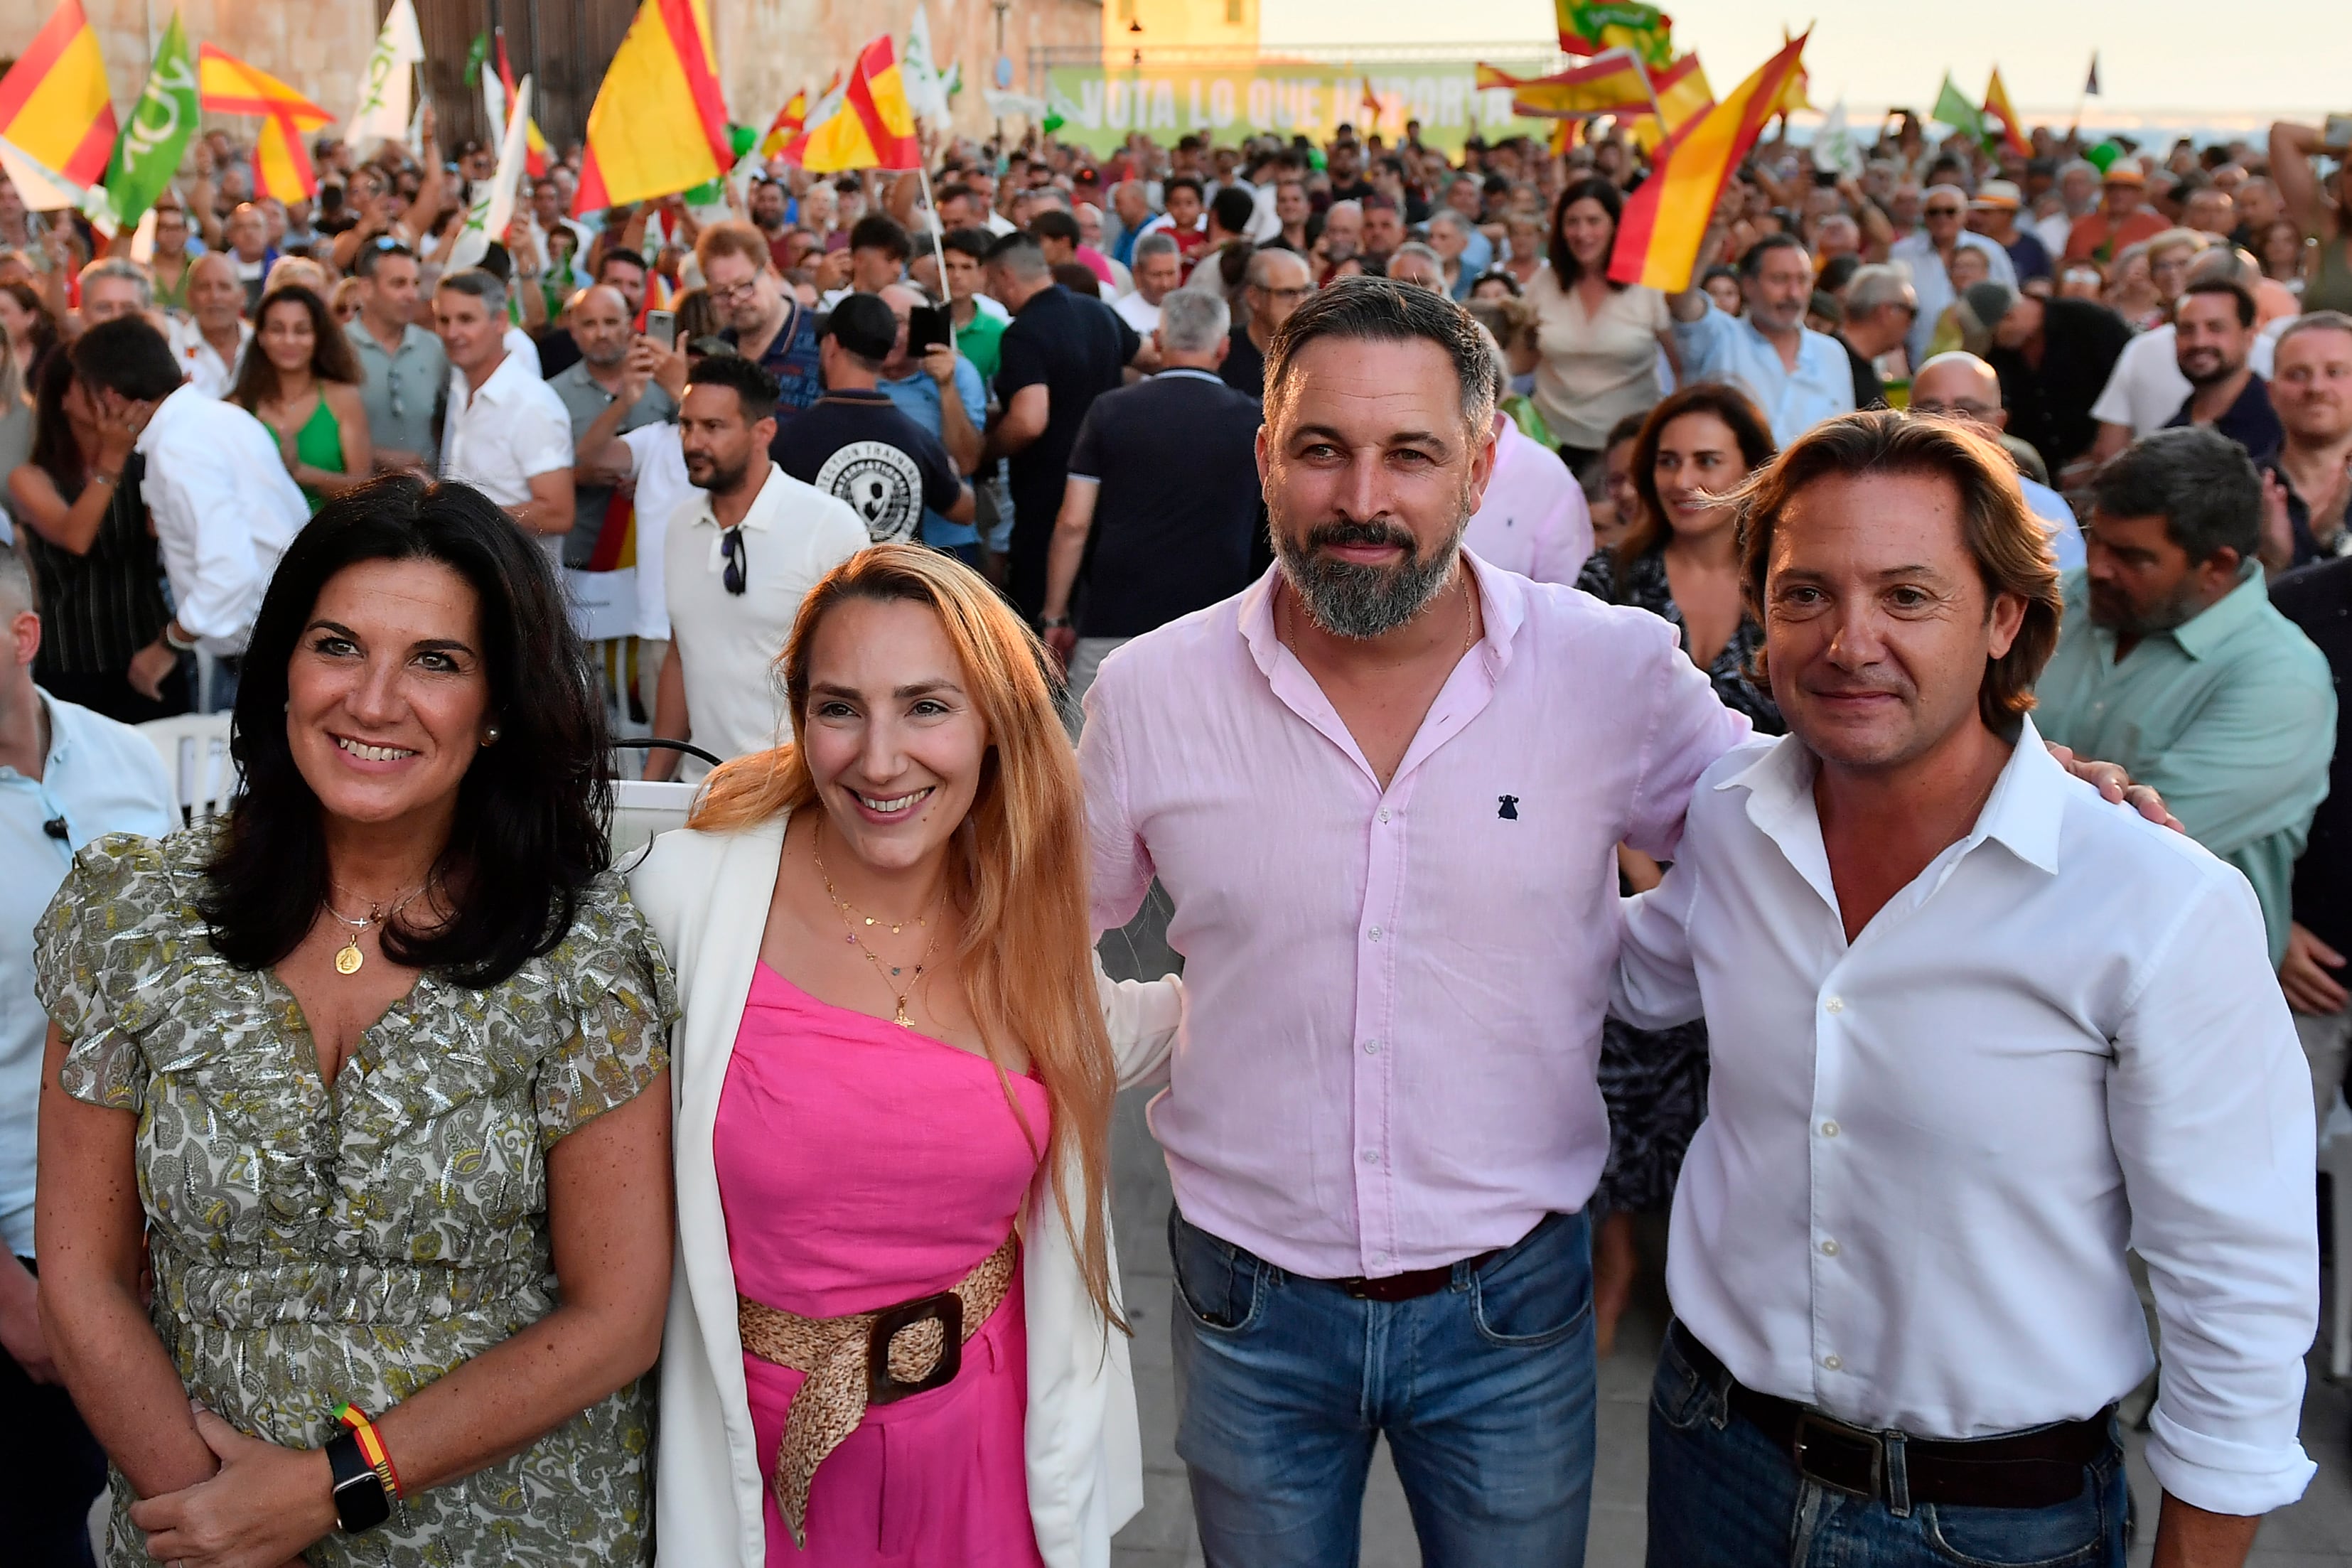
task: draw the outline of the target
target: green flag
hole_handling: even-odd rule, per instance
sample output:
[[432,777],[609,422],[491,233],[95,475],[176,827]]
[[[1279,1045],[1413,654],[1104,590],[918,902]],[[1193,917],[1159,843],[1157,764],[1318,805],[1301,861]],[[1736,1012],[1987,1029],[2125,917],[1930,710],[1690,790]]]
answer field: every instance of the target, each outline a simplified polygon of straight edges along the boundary
[[117,141],[104,182],[113,212],[121,226],[132,226],[161,195],[176,172],[200,117],[196,61],[176,9],[157,47],[151,74]]
[[478,84],[482,69],[489,56],[491,46],[491,34],[487,29],[472,40],[468,47],[462,79],[466,87],[474,87]]
[[1957,87],[1948,71],[1930,113],[1933,119],[1965,132],[1973,139],[1981,141],[1986,133],[1980,111]]

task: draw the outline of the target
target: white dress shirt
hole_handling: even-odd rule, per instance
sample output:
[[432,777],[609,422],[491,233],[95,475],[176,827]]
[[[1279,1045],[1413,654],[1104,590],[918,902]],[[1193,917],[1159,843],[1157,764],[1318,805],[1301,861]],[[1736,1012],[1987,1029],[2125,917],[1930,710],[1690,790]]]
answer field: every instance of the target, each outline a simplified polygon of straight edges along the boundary
[[1145,300],[1139,291],[1125,294],[1112,302],[1112,309],[1141,336],[1147,337],[1160,326],[1163,306]]
[[2210,1511],[2255,1515],[2295,1500],[2314,1471],[2296,1438],[2318,1289],[2310,1079],[2270,963],[2259,905],[2242,876],[2185,836],[2155,826],[2064,773],[2028,723],[1971,832],[1940,854],[1848,944],[1813,800],[1814,757],[1794,738],[1749,742],[1710,767],[1694,795],[1678,855],[1661,887],[1631,901],[1611,1010],[1642,1028],[1706,1016],[1712,1062],[1708,1115],[1691,1143],[1673,1205],[1667,1281],[1675,1314],[1742,1384],[1864,1426],[1961,1439],[2091,1415],[2137,1387],[2155,1363],[2125,1252],[2137,1250],[2153,1283],[2166,1354],[2147,1458],[2166,1490]]
[[[1889,247],[1890,259],[1905,266],[1909,272],[1917,307],[1906,345],[1910,363],[1915,367],[1926,363],[1927,346],[1945,313],[1956,298],[1947,268],[1929,235],[1923,230],[1896,240]],[[1986,259],[1990,280],[2015,288],[2017,281],[2013,265],[2005,248],[1984,236],[1964,231],[1958,237],[1957,247],[1979,251]]]
[[1463,542],[1480,560],[1535,580],[1572,586],[1594,544],[1589,506],[1580,484],[1556,451],[1526,437],[1507,416],[1502,417],[1496,464],[1477,513],[1470,519]]
[[680,429],[676,423],[663,421],[624,433],[618,438],[630,453],[634,501],[638,612],[634,636],[664,642],[671,637],[666,586],[666,543],[671,520],[696,493],[684,464]]
[[277,438],[259,420],[237,405],[210,397],[191,383],[160,402],[135,445],[146,459],[142,494],[149,508],[179,626],[211,653],[226,657],[242,652],[265,587],[285,547],[309,519],[310,509],[286,468]]
[[707,491],[698,491],[671,517],[664,544],[666,587],[674,647],[683,675],[692,743],[725,759],[772,748],[785,730],[781,689],[773,669],[806,595],[831,569],[870,544],[865,521],[850,505],[785,473],[771,461],[765,479],[740,524],[745,559],[745,593],[732,595],[725,589],[722,536]]
[[226,362],[206,339],[193,318],[174,317],[168,342],[187,382],[207,398],[225,398],[234,384],[237,369],[256,331],[251,322],[239,321],[239,345],[235,359]]
[[[530,500],[530,479],[534,476],[574,466],[570,416],[560,396],[521,360],[509,352],[479,387],[467,395],[464,372],[453,369],[440,447],[441,477],[472,485],[502,509],[517,508]],[[541,535],[539,541],[557,566],[561,565],[562,535]]]
[[[0,1244],[21,1258],[33,1258],[37,1109],[47,1018],[33,987],[35,928],[82,847],[110,833],[131,833],[156,838],[180,825],[174,787],[155,748],[135,729],[45,693],[39,694],[49,723],[49,745],[38,780],[0,766],[0,881],[12,890],[0,917]],[[60,823],[64,836],[51,836],[45,825]]]
[[1738,386],[1756,402],[1768,419],[1777,445],[1785,447],[1819,422],[1853,411],[1853,383],[1850,359],[1837,340],[1802,327],[1797,364],[1793,373],[1784,364],[1778,348],[1744,317],[1731,317],[1709,300],[1705,314],[1694,321],[1675,321],[1672,327],[1682,353],[1682,385],[1710,380]]

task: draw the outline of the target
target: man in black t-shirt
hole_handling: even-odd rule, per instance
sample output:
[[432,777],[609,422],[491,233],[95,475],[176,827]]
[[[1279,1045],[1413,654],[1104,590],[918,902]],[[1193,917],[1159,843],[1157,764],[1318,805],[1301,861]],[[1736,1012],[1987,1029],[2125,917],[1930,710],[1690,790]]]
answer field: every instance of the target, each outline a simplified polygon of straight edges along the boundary
[[1010,553],[1008,588],[1015,605],[1034,619],[1045,600],[1047,548],[1061,504],[1070,453],[1087,412],[1099,395],[1121,386],[1124,369],[1139,353],[1143,340],[1103,301],[1074,294],[1055,282],[1034,238],[1019,234],[1003,237],[992,248],[985,266],[988,291],[1014,314],[1000,342],[1000,366],[995,383],[1003,410],[989,431],[982,458],[1008,456],[1014,520]]
[[2068,465],[2089,455],[2098,430],[2091,412],[2133,331],[2117,313],[2096,301],[2024,295],[2005,284],[1987,280],[1966,288],[1954,310],[1969,349],[1989,361],[1996,372],[2010,416],[2008,429],[2039,451],[2056,488],[2069,489],[2078,478],[2065,474]]
[[971,522],[975,498],[939,439],[901,412],[878,385],[880,371],[896,349],[899,325],[890,305],[877,295],[853,294],[839,300],[827,321],[819,349],[824,392],[799,416],[778,425],[769,455],[785,473],[841,499],[860,514],[875,544],[914,541],[926,505],[953,522]]
[[[1127,640],[1239,593],[1249,584],[1262,502],[1254,444],[1264,416],[1259,400],[1222,382],[1214,369],[1226,353],[1229,313],[1223,300],[1211,291],[1179,289],[1167,296],[1154,340],[1166,368],[1146,382],[1103,395],[1088,410],[1070,460],[1066,491],[1050,552],[1044,621],[1047,641],[1065,660],[1073,700],[1082,697],[1105,656]],[[1083,571],[1086,587],[1073,622],[1072,600]]]

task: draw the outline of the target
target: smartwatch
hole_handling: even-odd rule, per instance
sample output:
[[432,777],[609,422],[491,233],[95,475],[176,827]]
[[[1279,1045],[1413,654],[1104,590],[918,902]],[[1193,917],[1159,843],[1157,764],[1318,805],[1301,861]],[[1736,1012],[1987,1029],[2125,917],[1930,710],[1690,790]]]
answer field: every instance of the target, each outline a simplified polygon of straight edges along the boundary
[[348,1430],[340,1433],[324,1446],[331,1467],[332,1495],[341,1532],[356,1535],[382,1524],[391,1516],[391,1500],[382,1476],[362,1453],[356,1433]]

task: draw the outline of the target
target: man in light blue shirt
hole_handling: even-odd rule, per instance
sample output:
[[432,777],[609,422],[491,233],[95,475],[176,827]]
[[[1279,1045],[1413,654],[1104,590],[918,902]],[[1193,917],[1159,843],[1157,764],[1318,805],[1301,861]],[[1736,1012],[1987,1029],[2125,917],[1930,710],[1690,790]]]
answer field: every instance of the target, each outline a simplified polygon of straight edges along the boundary
[[105,1459],[60,1385],[39,1324],[33,1269],[37,1111],[47,1018],[33,990],[34,929],[81,846],[112,832],[161,836],[178,822],[173,787],[154,748],[135,730],[38,690],[31,674],[42,635],[31,578],[14,548],[0,548],[0,884],[8,889],[0,919],[0,1427],[9,1431],[11,1450],[34,1460],[0,1476],[0,1511],[12,1549],[28,1562],[69,1561],[78,1537],[85,1553],[88,1508],[105,1482]]
[[[976,366],[962,354],[943,347],[919,358],[909,353],[908,329],[911,310],[929,303],[921,290],[906,283],[886,287],[881,295],[898,320],[898,335],[892,356],[885,363],[877,386],[903,414],[940,439],[961,473],[969,479],[978,468],[987,399],[986,387]],[[978,570],[980,563],[979,534],[971,524],[952,522],[927,506],[920,520],[920,539],[929,546],[954,555]],[[941,372],[952,355],[952,372]]]
[[1889,249],[1889,259],[1907,268],[1919,307],[1906,342],[1911,363],[1920,364],[1938,322],[1957,295],[1948,269],[1960,249],[1979,251],[1988,265],[1989,279],[2015,289],[2017,282],[2013,263],[2005,249],[1995,241],[1965,229],[1969,197],[1957,185],[1938,184],[1927,191],[1922,205],[1923,227],[1893,242]]
[[1706,232],[1692,273],[1692,287],[1669,300],[1682,362],[1681,384],[1715,380],[1739,387],[1767,416],[1777,444],[1785,447],[1820,421],[1853,411],[1853,380],[1847,353],[1836,340],[1804,325],[1815,277],[1809,252],[1793,236],[1777,233],[1756,242],[1738,265],[1747,313],[1736,319],[1717,307],[1698,284],[1721,250],[1726,230],[1719,217]]
[[[1974,425],[1997,438],[2006,430],[2007,412],[2001,402],[1998,374],[1988,363],[1971,353],[1956,350],[1927,361],[1913,378],[1908,407],[1915,414],[1951,418]],[[2085,549],[2078,522],[2071,507],[2059,493],[2021,470],[2017,479],[2030,511],[2045,525],[2059,571],[2071,572],[2085,565]]]

